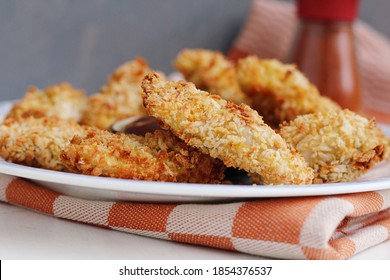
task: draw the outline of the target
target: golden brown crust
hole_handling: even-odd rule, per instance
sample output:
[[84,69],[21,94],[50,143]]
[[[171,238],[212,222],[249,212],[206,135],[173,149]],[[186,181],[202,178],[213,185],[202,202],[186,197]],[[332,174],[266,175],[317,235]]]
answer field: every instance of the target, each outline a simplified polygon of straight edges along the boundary
[[61,120],[57,118],[35,118],[31,117],[16,121],[12,119],[7,119],[0,127],[0,154],[5,160],[30,166],[60,171],[67,170],[61,161],[60,156],[63,149],[69,142],[75,134],[82,135],[85,133],[85,128],[70,120]]
[[384,160],[390,160],[390,139],[383,131],[379,126],[376,131],[376,135],[378,138],[379,142],[383,145],[384,151]]
[[384,143],[385,148],[385,152],[384,155],[385,153],[384,159],[389,160],[390,160],[390,139],[388,136],[387,138],[387,142],[386,140],[384,141],[385,145]]
[[303,159],[299,154],[288,149],[285,141],[263,122],[260,116],[249,107],[243,104],[238,106],[219,97],[196,89],[194,84],[181,81],[176,83],[163,81],[157,73],[149,73],[145,78],[142,84],[144,91],[143,95],[145,108],[151,115],[158,119],[176,135],[190,145],[198,148],[212,157],[221,159],[226,165],[246,170],[246,171],[259,174],[265,184],[310,184],[313,176],[311,168],[307,167]]
[[18,120],[30,117],[40,118],[41,117],[56,117],[65,120],[72,119],[70,120],[80,121],[86,106],[86,98],[85,93],[81,90],[74,88],[69,83],[63,83],[48,87],[43,91],[42,91],[35,87],[30,87],[21,101],[15,103],[6,117],[6,119],[11,119]]
[[232,101],[237,104],[243,103],[248,104],[249,101],[241,90],[238,83],[234,64],[226,58],[220,52],[201,49],[185,49],[179,53],[174,63],[177,70],[181,72],[187,80],[194,83],[197,88],[219,95],[224,99]]
[[297,149],[304,157],[309,166],[313,168],[315,172],[315,183],[321,183],[326,182],[330,183],[351,181],[356,179],[384,158],[384,146],[380,139],[376,137],[378,130],[373,120],[369,120],[348,110],[342,110],[338,111],[322,112],[297,117],[296,119],[288,123],[286,121],[281,127],[280,134],[292,148]]
[[142,180],[197,183],[219,183],[223,178],[224,166],[221,162],[199,152],[197,149],[189,147],[182,141],[167,131],[155,131],[153,134],[149,133],[144,137],[125,134],[113,134],[107,131],[99,130],[92,130],[84,137],[74,137],[62,154],[62,160],[70,170],[79,173],[90,175]]
[[88,104],[88,108],[85,113],[81,123],[87,125],[96,127],[102,129],[108,129],[115,121],[129,117],[146,115],[142,103],[140,83],[141,83],[142,79],[150,70],[147,63],[143,58],[137,57],[137,58],[122,65],[111,75],[106,85],[103,86],[99,92],[89,97]]
[[237,75],[240,86],[250,99],[252,108],[258,111],[263,117],[266,123],[276,127],[284,121],[289,121],[300,115],[324,111],[335,110],[341,109],[335,102],[326,97],[322,97],[315,86],[311,84],[308,80],[302,73],[298,71],[295,65],[282,64],[281,62],[271,59],[260,59],[255,56],[250,56],[239,60],[237,64]]
[[73,121],[54,118],[35,118],[31,117],[16,121],[8,118],[0,127],[0,156],[9,161],[29,166],[59,171],[73,172],[92,175],[134,179],[194,183],[219,183],[223,179],[225,167],[222,162],[202,153],[198,150],[188,146],[182,141],[168,132],[162,131],[157,131],[153,134],[148,134],[144,137],[121,134],[115,135],[109,132],[80,125]]

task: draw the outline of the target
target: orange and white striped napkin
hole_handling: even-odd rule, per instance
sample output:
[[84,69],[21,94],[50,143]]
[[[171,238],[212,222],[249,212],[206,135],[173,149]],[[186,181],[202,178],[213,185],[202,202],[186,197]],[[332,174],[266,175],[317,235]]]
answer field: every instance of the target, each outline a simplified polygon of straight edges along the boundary
[[390,189],[363,193],[331,196],[263,199],[242,202],[213,204],[159,204],[101,201],[90,201],[62,195],[22,179],[0,174],[0,201],[19,206],[59,218],[150,237],[235,251],[262,256],[286,259],[346,259],[365,249],[390,239]]
[[[298,22],[294,5],[286,2],[271,0],[253,0],[250,14],[229,53],[229,55],[233,60],[250,54],[254,54],[263,58],[274,58],[284,61],[291,46],[297,26]],[[379,120],[390,123],[390,116],[389,112],[390,104],[390,41],[384,36],[362,21],[357,21],[355,27],[355,34],[358,60],[360,68],[362,87],[363,109],[369,116],[372,113],[378,112],[377,116]]]

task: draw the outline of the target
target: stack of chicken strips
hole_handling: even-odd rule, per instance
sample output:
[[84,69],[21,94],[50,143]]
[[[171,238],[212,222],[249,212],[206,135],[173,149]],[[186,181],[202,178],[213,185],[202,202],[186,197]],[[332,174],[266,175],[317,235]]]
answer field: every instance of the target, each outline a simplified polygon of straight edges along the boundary
[[[107,83],[96,93],[89,96],[67,83],[50,86],[44,90],[30,87],[23,99],[13,105],[0,127],[0,154],[5,160],[19,164],[52,170],[97,176],[154,181],[213,184],[227,183],[224,173],[227,167],[245,171],[251,179],[252,185],[304,185],[353,181],[373,167],[379,162],[390,158],[390,140],[376,124],[375,120],[340,107],[331,100],[321,95],[316,87],[293,65],[284,64],[278,61],[250,56],[233,63],[219,52],[200,49],[185,49],[179,53],[174,62],[176,69],[183,74],[185,81],[168,81],[164,74],[150,69],[145,59],[137,58],[122,65],[110,76]],[[162,129],[142,135],[114,133],[109,130],[114,123],[122,119],[152,115],[159,123]]]

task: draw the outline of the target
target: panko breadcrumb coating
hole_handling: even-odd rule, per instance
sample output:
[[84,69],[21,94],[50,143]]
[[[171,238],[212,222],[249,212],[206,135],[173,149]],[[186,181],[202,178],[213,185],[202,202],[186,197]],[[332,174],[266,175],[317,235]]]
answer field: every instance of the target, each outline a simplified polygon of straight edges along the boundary
[[17,120],[30,117],[56,117],[64,120],[71,119],[77,122],[80,121],[86,106],[87,99],[83,91],[72,87],[69,83],[63,83],[48,87],[43,91],[42,91],[35,87],[30,87],[21,101],[15,103],[6,117],[7,120],[11,118]]
[[379,126],[376,131],[377,132],[376,135],[378,138],[380,143],[382,143],[384,147],[384,160],[390,160],[390,139],[383,131]]
[[61,171],[67,170],[61,161],[60,156],[64,148],[75,135],[84,135],[86,129],[71,120],[62,120],[55,118],[35,118],[32,117],[17,121],[8,118],[0,127],[0,156],[9,161],[29,166]]
[[224,99],[232,101],[237,104],[243,103],[248,104],[249,101],[241,90],[237,80],[236,72],[234,64],[225,58],[223,54],[217,51],[213,51],[201,49],[185,49],[179,53],[174,63],[177,70],[178,70],[183,74],[187,81],[193,82],[196,86],[198,88],[214,94],[220,95]]
[[281,127],[280,134],[292,148],[297,149],[304,157],[309,166],[313,168],[315,173],[315,183],[330,183],[351,181],[357,178],[384,158],[384,146],[380,139],[376,136],[377,128],[374,120],[369,120],[346,109],[345,110],[322,112],[300,116],[288,123],[284,123]]
[[322,97],[315,86],[298,70],[295,65],[284,64],[274,59],[260,59],[255,56],[249,56],[239,60],[237,64],[237,75],[239,83],[243,91],[251,100],[251,107],[258,111],[263,117],[265,122],[276,128],[282,121],[289,121],[300,115],[311,113],[333,110],[340,110],[339,106],[327,97]]
[[68,168],[78,173],[90,175],[142,180],[199,183],[218,183],[223,179],[224,165],[219,161],[199,152],[197,149],[189,147],[182,141],[167,131],[155,131],[153,134],[149,133],[144,137],[133,135],[119,133],[115,134],[102,130],[91,130],[86,137],[82,137],[76,136],[65,149],[62,155],[62,159]]
[[87,125],[96,127],[102,129],[108,129],[115,121],[129,117],[136,116],[142,116],[146,114],[142,103],[141,92],[142,90],[140,86],[142,79],[150,70],[146,61],[142,58],[139,57],[134,60],[128,62],[120,66],[110,77],[107,84],[101,88],[99,92],[89,97],[88,106],[81,123]]
[[197,89],[193,83],[179,82],[164,82],[157,73],[149,73],[142,83],[144,103],[149,114],[160,120],[165,128],[169,128],[174,134],[183,140],[190,146],[197,147],[214,158],[222,159],[226,166],[240,168],[252,173],[258,173],[265,184],[310,184],[313,177],[313,170],[306,166],[304,159],[296,152],[289,149],[285,141],[263,122],[261,117],[256,112],[246,105],[242,104],[239,106],[218,96]]

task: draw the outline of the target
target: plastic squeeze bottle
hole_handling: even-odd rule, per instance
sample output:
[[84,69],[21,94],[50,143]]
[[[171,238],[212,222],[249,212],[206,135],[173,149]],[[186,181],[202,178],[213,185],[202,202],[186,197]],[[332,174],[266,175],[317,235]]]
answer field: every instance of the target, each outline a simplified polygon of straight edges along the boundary
[[358,13],[359,0],[328,0],[324,1],[308,0],[297,0],[297,11],[300,21],[294,41],[288,57],[287,61],[291,63],[295,63],[302,72],[308,77],[311,82],[317,86],[321,94],[327,96],[340,104],[343,108],[347,108],[356,111],[360,111],[361,107],[361,93],[359,71],[356,55],[353,25]]

